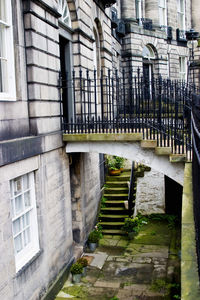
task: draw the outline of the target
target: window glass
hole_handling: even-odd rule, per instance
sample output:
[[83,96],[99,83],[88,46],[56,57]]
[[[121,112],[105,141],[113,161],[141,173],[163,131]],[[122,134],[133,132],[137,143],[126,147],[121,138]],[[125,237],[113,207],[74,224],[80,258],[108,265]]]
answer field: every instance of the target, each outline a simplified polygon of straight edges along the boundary
[[179,57],[179,63],[180,75],[180,79],[182,80],[186,80],[187,78],[187,61],[186,57]]
[[60,12],[61,16],[60,20],[68,26],[71,27],[71,21],[68,5],[66,0],[59,0],[59,4],[58,11]]
[[185,30],[185,9],[184,0],[178,0],[177,6],[178,8],[178,28],[182,30]]
[[167,22],[166,7],[166,0],[159,0],[159,21],[161,26],[167,26]]
[[12,21],[12,11],[11,0],[0,0],[0,100],[15,100],[16,92],[15,79],[14,56],[13,42]]
[[39,249],[38,230],[36,212],[36,203],[34,185],[34,176],[33,172],[16,178],[10,181],[11,195],[12,224],[13,232],[14,247],[16,266],[16,270],[19,270],[24,264],[28,262]]

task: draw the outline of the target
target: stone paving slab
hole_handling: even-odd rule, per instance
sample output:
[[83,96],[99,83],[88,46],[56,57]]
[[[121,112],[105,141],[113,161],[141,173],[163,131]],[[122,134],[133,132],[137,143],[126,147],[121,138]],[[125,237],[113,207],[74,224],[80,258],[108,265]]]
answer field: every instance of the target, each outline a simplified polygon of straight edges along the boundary
[[61,290],[57,296],[59,298],[63,299],[67,299],[74,298],[74,296],[68,294],[62,291]]
[[84,253],[84,256],[92,256],[94,258],[91,262],[90,265],[91,267],[95,267],[101,269],[102,269],[103,266],[108,257],[108,256],[109,255],[104,252],[98,252],[96,253],[91,253],[93,254],[88,253]]
[[99,245],[102,246],[116,246],[119,241],[120,240],[110,239],[102,239],[101,241],[100,239]]
[[116,289],[120,288],[120,282],[116,282],[102,281],[98,280],[94,285],[96,287],[109,288]]

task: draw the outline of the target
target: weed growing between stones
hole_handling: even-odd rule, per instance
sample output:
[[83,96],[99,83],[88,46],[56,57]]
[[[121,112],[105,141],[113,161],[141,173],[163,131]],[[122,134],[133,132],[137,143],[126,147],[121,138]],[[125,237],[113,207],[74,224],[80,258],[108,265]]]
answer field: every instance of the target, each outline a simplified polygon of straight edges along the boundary
[[107,200],[107,198],[103,196],[101,199],[101,208],[105,208],[106,206],[106,204],[105,204]]
[[180,285],[176,283],[169,283],[167,282],[163,279],[156,279],[152,284],[150,289],[153,291],[161,293],[164,295],[171,295],[172,298],[170,299],[181,299],[180,296]]

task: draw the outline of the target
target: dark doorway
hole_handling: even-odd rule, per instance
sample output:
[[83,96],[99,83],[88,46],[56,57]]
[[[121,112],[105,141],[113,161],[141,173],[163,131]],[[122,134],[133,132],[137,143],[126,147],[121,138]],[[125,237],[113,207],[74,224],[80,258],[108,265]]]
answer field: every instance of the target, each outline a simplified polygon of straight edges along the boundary
[[70,41],[61,36],[59,37],[60,49],[60,60],[61,68],[62,86],[61,93],[63,108],[63,113],[62,111],[63,116],[63,120],[65,124],[70,122],[72,117],[73,117],[73,107],[72,94],[71,73],[71,56],[70,45]]
[[147,99],[151,99],[152,91],[152,86],[153,70],[153,66],[152,64],[148,62],[144,62],[143,65],[143,72],[144,84],[144,88],[145,98]]
[[179,184],[170,178],[166,176],[165,177],[165,200],[166,210],[166,214],[171,214],[179,216],[181,220],[182,206],[182,197],[183,187]]

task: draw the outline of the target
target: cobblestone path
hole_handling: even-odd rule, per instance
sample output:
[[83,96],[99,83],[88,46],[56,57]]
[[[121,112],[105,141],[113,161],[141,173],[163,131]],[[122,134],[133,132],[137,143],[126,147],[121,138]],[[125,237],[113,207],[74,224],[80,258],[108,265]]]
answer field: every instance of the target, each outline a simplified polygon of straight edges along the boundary
[[84,253],[85,256],[90,257],[90,264],[88,267],[86,276],[82,278],[81,284],[71,284],[71,278],[69,278],[56,298],[56,300],[70,299],[95,300],[148,300],[179,299],[177,294],[180,271],[180,263],[178,255],[180,239],[178,231],[174,229],[170,229],[166,221],[156,221],[154,220],[143,226],[139,234],[133,240],[129,241],[126,237],[120,236],[106,236],[100,240],[99,246],[94,253]]

